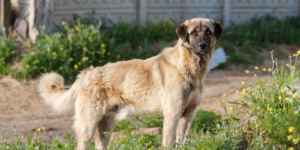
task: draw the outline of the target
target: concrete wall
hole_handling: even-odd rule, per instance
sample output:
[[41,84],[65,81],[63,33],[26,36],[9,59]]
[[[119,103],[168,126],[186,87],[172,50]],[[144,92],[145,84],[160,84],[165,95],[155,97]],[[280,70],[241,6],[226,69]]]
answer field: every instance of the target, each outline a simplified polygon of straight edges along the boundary
[[60,26],[62,21],[73,22],[73,15],[76,14],[83,17],[88,17],[95,10],[95,18],[107,18],[108,25],[112,26],[123,20],[127,20],[129,22],[134,22],[141,25],[147,21],[162,21],[166,19],[170,19],[179,24],[184,21],[196,17],[204,17],[213,19],[221,23],[226,27],[230,26],[231,21],[237,24],[244,24],[249,22],[254,17],[260,17],[269,14],[273,15],[279,18],[284,18],[288,16],[296,16],[300,14],[300,0],[10,0],[13,1],[35,1],[36,11],[35,15],[36,17],[35,23],[37,26],[42,25],[47,25],[46,30],[48,33],[57,31]]

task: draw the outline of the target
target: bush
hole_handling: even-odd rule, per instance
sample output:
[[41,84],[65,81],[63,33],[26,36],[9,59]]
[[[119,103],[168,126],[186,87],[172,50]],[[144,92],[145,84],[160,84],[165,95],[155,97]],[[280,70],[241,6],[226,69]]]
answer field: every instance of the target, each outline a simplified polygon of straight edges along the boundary
[[[242,90],[242,99],[237,101],[231,102],[233,104],[242,106],[243,110],[242,112],[238,113],[232,107],[228,113],[226,107],[227,116],[232,124],[239,125],[239,124],[249,126],[245,134],[246,137],[250,137],[252,138],[246,139],[248,144],[247,146],[255,149],[261,148],[261,143],[264,143],[265,147],[272,145],[273,149],[284,149],[288,147],[300,148],[298,141],[300,138],[300,117],[299,113],[300,109],[299,92],[294,86],[299,83],[299,69],[297,69],[299,62],[297,59],[300,52],[299,50],[297,54],[294,54],[295,62],[292,61],[293,56],[289,56],[291,62],[285,65],[279,66],[277,60],[273,60],[273,50],[271,53],[273,64],[271,68],[262,68],[256,67],[257,71],[251,72],[246,70],[246,73],[259,74],[263,71],[270,73],[264,78],[259,78],[257,82],[244,82],[249,87]],[[243,123],[243,119],[248,120]],[[242,120],[238,118],[243,118]],[[236,122],[241,121],[241,123]]]
[[[225,30],[218,45],[224,47],[227,55],[229,55],[229,61],[232,63],[255,64],[259,64],[263,63],[262,58],[257,55],[261,47],[267,47],[271,44],[283,44],[281,43],[289,44],[293,44],[300,45],[300,28],[299,30],[300,22],[300,16],[287,18],[283,20],[280,20],[275,17],[270,16],[266,16],[259,19],[254,19],[247,25],[236,25],[234,24],[229,28]],[[252,57],[247,57],[246,53]]]
[[[54,33],[49,35],[41,34],[34,45],[28,44],[30,51],[24,57],[21,63],[21,67],[20,72],[15,76],[25,78],[33,78],[45,72],[56,72],[64,76],[68,83],[74,81],[78,71],[85,69],[91,65],[98,66],[104,65],[108,62],[114,62],[122,60],[128,60],[134,58],[147,58],[156,54],[165,46],[164,41],[157,41],[161,44],[152,51],[152,45],[148,42],[156,40],[153,38],[162,39],[166,39],[173,34],[168,34],[170,29],[171,24],[169,22],[157,24],[147,24],[144,26],[136,26],[126,23],[121,23],[112,28],[103,30],[101,35],[100,30],[101,23],[88,25],[83,24],[78,20],[76,25],[70,27],[67,23],[63,22],[64,28],[63,32]],[[165,32],[158,32],[158,29],[168,30]],[[149,32],[149,35],[143,34]],[[140,31],[136,31],[137,28]]]
[[12,59],[12,56],[18,51],[16,50],[18,42],[13,39],[8,39],[4,36],[1,36],[0,39],[0,77],[9,73],[10,67],[9,69],[9,64]]

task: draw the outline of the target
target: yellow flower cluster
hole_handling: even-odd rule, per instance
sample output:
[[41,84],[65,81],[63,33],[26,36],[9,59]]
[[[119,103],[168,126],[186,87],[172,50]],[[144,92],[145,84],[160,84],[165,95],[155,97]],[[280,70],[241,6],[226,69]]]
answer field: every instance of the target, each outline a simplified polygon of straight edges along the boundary
[[74,66],[75,71],[76,70],[78,69],[78,65],[76,63]]
[[91,37],[88,38],[91,43],[93,41]]
[[75,25],[74,27],[76,31],[80,31],[80,29]]
[[294,131],[294,127],[291,127],[288,129],[290,133]]
[[56,59],[58,56],[56,52],[53,52],[53,59]]
[[299,140],[298,139],[294,139],[292,140],[295,145],[298,144]]
[[249,74],[249,70],[244,71],[248,74]]
[[292,138],[292,135],[290,135],[286,138],[289,140],[293,139]]
[[268,108],[267,110],[268,110],[271,115],[272,113],[272,108]]

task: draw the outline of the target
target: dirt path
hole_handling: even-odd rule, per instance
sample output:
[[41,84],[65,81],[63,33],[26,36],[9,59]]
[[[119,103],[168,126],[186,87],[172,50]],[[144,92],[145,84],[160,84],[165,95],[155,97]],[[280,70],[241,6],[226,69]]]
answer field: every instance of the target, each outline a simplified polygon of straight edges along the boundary
[[[12,142],[14,138],[14,131],[13,126],[16,126],[19,136],[26,136],[26,132],[33,134],[37,128],[41,128],[43,132],[38,136],[44,140],[52,140],[58,135],[63,142],[63,135],[68,132],[74,136],[72,126],[74,111],[70,111],[63,114],[58,114],[54,112],[37,96],[36,89],[36,81],[22,82],[16,80],[10,77],[5,77],[0,80],[0,135],[4,135],[7,142]],[[250,81],[254,82],[258,80],[258,77],[253,77],[254,65],[249,68],[251,73],[247,74],[245,73],[242,65],[233,65],[230,70],[220,70],[216,69],[209,72],[205,80],[205,85],[203,91],[203,97],[199,107],[199,109],[210,110],[222,113],[224,113],[221,103],[217,101],[225,92],[228,97],[226,98],[222,98],[226,105],[227,106],[231,106],[226,102],[240,99],[240,94],[235,93],[236,90],[241,91],[246,86],[241,84],[242,81]],[[268,68],[272,65],[269,57],[269,52],[266,51],[261,54],[266,56],[265,61],[265,65],[259,66]],[[282,46],[286,53],[294,53],[299,47]],[[280,61],[280,63],[285,63],[289,61],[286,59]]]

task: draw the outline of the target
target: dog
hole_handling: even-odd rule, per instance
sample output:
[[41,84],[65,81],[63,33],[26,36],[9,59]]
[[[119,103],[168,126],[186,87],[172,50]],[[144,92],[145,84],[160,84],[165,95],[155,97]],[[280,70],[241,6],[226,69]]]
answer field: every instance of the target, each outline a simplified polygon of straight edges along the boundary
[[179,38],[177,44],[173,47],[164,48],[162,52],[155,56],[144,60],[138,59],[113,63],[100,67],[90,67],[80,72],[72,86],[68,90],[64,90],[64,81],[63,77],[56,73],[51,73],[43,74],[39,80],[38,85],[39,94],[45,102],[58,112],[62,113],[75,107],[74,125],[77,141],[77,149],[87,149],[85,142],[90,142],[96,131],[95,144],[97,149],[105,149],[109,143],[111,137],[104,134],[104,132],[112,132],[115,124],[115,119],[116,115],[120,109],[129,109],[154,113],[160,113],[164,115],[163,128],[162,143],[165,147],[172,148],[175,142],[174,137],[176,133],[176,142],[180,144],[185,144],[197,106],[199,105],[202,93],[203,81],[208,71],[211,58],[214,51],[217,40],[221,37],[223,30],[222,25],[210,19],[204,18],[194,18],[184,22],[177,27],[176,32]]

